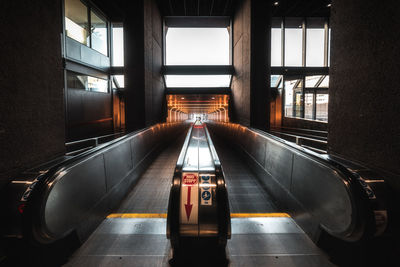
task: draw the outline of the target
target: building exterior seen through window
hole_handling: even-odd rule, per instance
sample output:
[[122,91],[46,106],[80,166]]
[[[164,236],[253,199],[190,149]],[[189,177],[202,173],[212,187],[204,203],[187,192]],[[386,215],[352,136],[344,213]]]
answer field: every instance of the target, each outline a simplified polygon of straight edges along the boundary
[[[330,53],[330,31],[327,18],[273,18],[271,25],[271,68],[275,75],[271,75],[271,88],[277,88],[283,97],[283,113],[285,117],[298,118],[328,122],[328,105],[329,97],[328,93],[329,81],[328,69],[330,62],[329,51]],[[290,67],[291,71],[290,75],[286,74],[284,69],[280,67]],[[316,69],[322,75],[315,75]]]
[[329,97],[328,93],[329,77],[328,75],[300,76],[293,76],[295,77],[280,75],[271,75],[271,87],[276,88],[280,92],[284,91],[284,117],[301,118],[328,122],[328,103]]

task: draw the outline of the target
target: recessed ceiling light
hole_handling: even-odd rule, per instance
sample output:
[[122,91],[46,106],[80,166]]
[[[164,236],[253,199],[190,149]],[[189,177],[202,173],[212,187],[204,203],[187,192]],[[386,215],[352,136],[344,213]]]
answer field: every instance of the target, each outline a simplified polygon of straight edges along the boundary
[[274,6],[278,6],[279,4],[279,2],[277,0],[275,3],[274,1]]
[[331,4],[327,4],[327,7],[331,7]]
[[215,97],[212,97],[212,99],[215,99]]
[[183,100],[186,98],[182,97],[180,98]]

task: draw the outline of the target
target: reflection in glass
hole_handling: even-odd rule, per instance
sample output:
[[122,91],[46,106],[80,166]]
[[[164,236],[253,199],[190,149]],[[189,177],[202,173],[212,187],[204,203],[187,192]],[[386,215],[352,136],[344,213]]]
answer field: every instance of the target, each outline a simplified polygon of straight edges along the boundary
[[282,32],[281,28],[272,28],[271,31],[271,66],[282,66],[282,45],[281,47],[282,41]]
[[67,36],[85,45],[90,46],[90,42],[88,30],[89,26],[88,22],[87,7],[79,0],[65,0],[65,31]]
[[308,88],[312,88],[316,86],[317,82],[321,79],[321,75],[318,75],[314,76],[306,76],[305,79],[305,87]]
[[99,78],[81,74],[79,74],[71,72],[67,72],[67,88],[76,89],[81,89],[89,91],[102,92],[107,93],[108,91],[108,81],[104,79]]
[[92,37],[91,35],[92,43],[92,48],[96,50],[105,55],[107,55],[107,24],[104,20],[100,18],[92,11],[91,12],[91,29]]
[[113,66],[124,66],[124,44],[123,27],[113,27],[113,32],[112,43],[113,55],[112,53],[113,59]]
[[306,38],[306,66],[319,67],[323,67],[324,65],[324,30],[323,28],[319,29],[313,28],[309,28],[307,29]]
[[329,95],[327,94],[317,94],[316,97],[316,120],[324,121],[328,121],[328,105]]
[[229,65],[229,30],[226,28],[168,28],[166,35],[166,65]]
[[314,94],[312,93],[306,93],[305,96],[305,119],[313,119],[313,100]]
[[170,88],[173,87],[229,87],[230,83],[231,75],[165,75],[166,86]]

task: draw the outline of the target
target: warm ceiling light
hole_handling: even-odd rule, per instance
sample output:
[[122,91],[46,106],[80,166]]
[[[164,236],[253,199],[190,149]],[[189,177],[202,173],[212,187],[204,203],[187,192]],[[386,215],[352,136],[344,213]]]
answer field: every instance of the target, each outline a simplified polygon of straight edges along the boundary
[[213,99],[215,99],[215,97],[210,98]]
[[275,3],[274,1],[274,6],[278,6],[279,4],[279,2],[277,0]]
[[331,7],[331,4],[327,4],[327,7]]
[[186,98],[182,97],[180,98],[183,100]]

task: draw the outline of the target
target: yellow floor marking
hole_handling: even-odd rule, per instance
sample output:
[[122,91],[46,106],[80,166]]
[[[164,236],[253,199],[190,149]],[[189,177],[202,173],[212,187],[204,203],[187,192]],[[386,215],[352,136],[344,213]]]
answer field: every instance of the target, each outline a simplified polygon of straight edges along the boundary
[[[115,213],[108,215],[107,218],[167,218],[167,214],[165,213]],[[286,213],[231,213],[231,218],[241,218],[262,217],[286,217],[290,218],[290,215]]]

